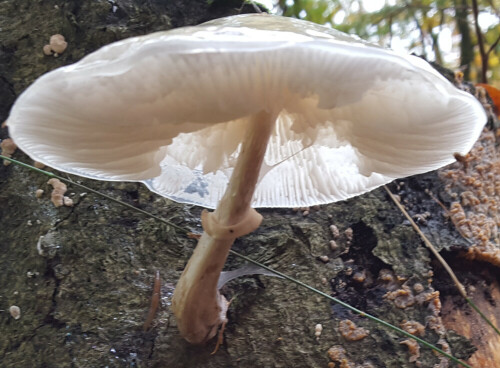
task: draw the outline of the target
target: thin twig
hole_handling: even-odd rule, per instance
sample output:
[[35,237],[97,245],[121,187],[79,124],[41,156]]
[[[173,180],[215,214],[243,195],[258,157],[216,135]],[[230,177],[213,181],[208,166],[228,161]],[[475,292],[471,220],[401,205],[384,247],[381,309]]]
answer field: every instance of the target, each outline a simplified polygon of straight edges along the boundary
[[482,69],[481,70],[481,79],[482,83],[488,83],[487,79],[488,61],[488,55],[485,50],[484,39],[480,28],[478,19],[479,15],[478,5],[477,0],[472,0],[472,6],[474,18],[474,22],[477,39],[478,44],[481,58]]
[[256,261],[233,250],[230,250],[232,254],[249,262],[257,265],[285,279],[328,299],[338,304],[363,317],[365,317],[373,321],[395,331],[420,343],[429,348],[445,356],[454,362],[463,366],[471,368],[468,364],[456,358],[427,342],[411,334],[404,330],[376,317],[366,313],[334,297],[310,286],[285,274],[275,270]]
[[410,223],[414,229],[419,235],[425,244],[438,260],[450,276],[457,287],[458,291],[472,308],[480,315],[485,322],[493,328],[498,335],[500,335],[500,331],[479,309],[472,301],[468,296],[465,288],[461,283],[449,265],[435,248],[418,226],[388,187],[384,185],[384,189],[385,189],[392,200],[407,219]]
[[[430,192],[426,193],[443,209],[447,217],[451,219],[452,217],[447,207],[437,198]],[[467,237],[465,233],[457,226],[455,226],[456,229],[466,242],[467,242],[471,245],[475,245],[474,241],[473,241]]]
[[500,35],[499,35],[492,45],[490,47],[487,52],[488,57],[489,55],[489,54],[493,52],[498,44],[499,44],[500,40]]
[[258,13],[262,13],[262,11],[259,6],[255,3],[255,1],[250,0],[250,4],[251,3],[253,7],[257,14]]
[[408,213],[391,191],[388,187],[384,185],[384,188],[387,192],[392,200],[407,219],[415,230],[423,240],[425,244],[443,266],[448,273],[449,274],[459,290],[460,294],[465,298],[467,298],[465,288],[460,282],[451,268],[435,248]]

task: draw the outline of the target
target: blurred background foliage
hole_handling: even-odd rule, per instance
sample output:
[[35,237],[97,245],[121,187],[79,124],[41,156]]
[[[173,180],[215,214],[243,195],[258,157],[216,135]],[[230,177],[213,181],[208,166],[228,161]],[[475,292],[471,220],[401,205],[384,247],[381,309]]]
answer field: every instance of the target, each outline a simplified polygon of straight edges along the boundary
[[269,0],[259,2],[266,6],[271,12],[323,24],[368,40],[379,45],[403,52],[415,54],[455,70],[462,69],[466,79],[475,82],[486,82],[500,88],[500,0]]

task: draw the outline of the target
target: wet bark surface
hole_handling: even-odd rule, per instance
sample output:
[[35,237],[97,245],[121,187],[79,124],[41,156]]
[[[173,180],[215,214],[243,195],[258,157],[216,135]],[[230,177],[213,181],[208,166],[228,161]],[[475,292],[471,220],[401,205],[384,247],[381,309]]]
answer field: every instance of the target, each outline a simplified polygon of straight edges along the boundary
[[[173,288],[195,245],[182,231],[75,187],[67,188],[75,206],[56,208],[51,202],[48,178],[15,165],[0,166],[0,367],[327,367],[330,360],[326,351],[335,344],[345,349],[348,363],[362,367],[415,367],[403,337],[347,310],[293,283],[275,277],[249,276],[230,281],[223,290],[228,299],[233,298],[223,345],[215,355],[211,355],[215,342],[202,346],[190,346],[179,335],[170,308]],[[453,355],[468,358],[475,349],[467,339],[440,324],[437,288],[456,300],[456,293],[443,275],[436,284],[432,275],[440,270],[400,212],[391,202],[382,188],[354,199],[309,210],[309,214],[291,210],[263,210],[264,222],[257,231],[237,241],[233,249],[398,326],[405,321],[416,321],[426,327],[423,338],[442,347],[448,344]],[[203,22],[214,18],[254,10],[236,1],[47,1],[9,0],[0,5],[0,121],[6,119],[15,97],[44,72],[76,61],[104,44],[130,36]],[[436,172],[400,181],[390,187],[412,204],[412,214],[430,212],[423,229],[439,247],[445,247],[455,256],[455,249],[466,249],[468,245],[451,223],[443,218],[441,208],[425,194],[424,189],[438,190],[443,186]],[[200,232],[200,208],[178,204],[151,193],[140,184],[99,182],[73,177],[77,181],[163,218],[190,231]],[[161,306],[150,329],[143,332],[156,270],[160,271],[162,282]],[[42,55],[42,47],[54,33],[64,34],[69,48],[59,57]],[[353,341],[339,329],[341,320],[349,320],[370,331],[364,339]],[[421,346],[419,360],[425,368],[445,363],[428,349]],[[484,282],[480,276],[457,268],[456,272],[472,284]],[[245,262],[230,255],[226,269],[235,269]],[[18,306],[22,314],[15,320],[9,312],[10,306]],[[13,157],[30,163],[27,156],[18,150]],[[321,337],[314,336],[317,323],[323,326]],[[8,128],[1,128],[0,138],[8,138]],[[45,191],[41,198],[34,197],[37,188]],[[338,229],[338,237],[332,232],[332,224]],[[458,305],[467,313],[471,313],[466,305]]]

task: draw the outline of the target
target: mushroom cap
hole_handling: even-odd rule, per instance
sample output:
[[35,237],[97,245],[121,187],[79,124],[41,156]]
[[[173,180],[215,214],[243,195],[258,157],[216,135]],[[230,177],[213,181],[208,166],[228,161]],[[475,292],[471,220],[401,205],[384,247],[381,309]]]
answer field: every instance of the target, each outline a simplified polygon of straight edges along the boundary
[[46,46],[45,44],[42,50],[43,50],[44,55],[52,55],[53,50],[52,49],[51,45],[50,44],[46,44]]
[[394,179],[433,170],[454,161],[453,153],[466,154],[478,137],[486,121],[485,111],[474,97],[457,89],[421,58],[397,54],[334,30],[301,20],[267,15],[241,15],[221,19],[195,26],[126,39],[103,47],[75,64],[57,69],[41,77],[18,98],[9,117],[9,130],[17,145],[35,160],[64,171],[96,179],[120,181],[143,181],[151,190],[174,200],[214,208],[223,194],[234,166],[251,115],[263,110],[278,115],[265,157],[252,205],[256,207],[299,207],[338,201],[369,191]]
[[67,42],[66,42],[64,37],[60,34],[55,34],[50,37],[49,45],[52,51],[59,54],[63,53],[67,47]]

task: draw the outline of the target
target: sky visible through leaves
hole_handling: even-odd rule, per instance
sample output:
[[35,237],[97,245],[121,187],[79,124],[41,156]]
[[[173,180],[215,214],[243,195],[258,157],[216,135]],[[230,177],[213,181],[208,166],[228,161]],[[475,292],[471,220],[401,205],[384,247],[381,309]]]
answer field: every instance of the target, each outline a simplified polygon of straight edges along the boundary
[[[481,57],[471,0],[260,0],[273,14],[281,14],[311,21],[357,35],[372,42],[399,52],[412,53],[423,56],[430,61],[435,61],[449,68],[457,69],[462,66],[467,69],[467,77],[474,82],[481,82]],[[497,40],[500,36],[500,0],[477,0],[479,13],[477,18],[486,52],[491,48],[488,57],[488,66],[487,77],[490,84],[500,87],[500,44]],[[463,19],[465,26],[459,27],[459,19]],[[465,32],[471,37],[463,37]]]

